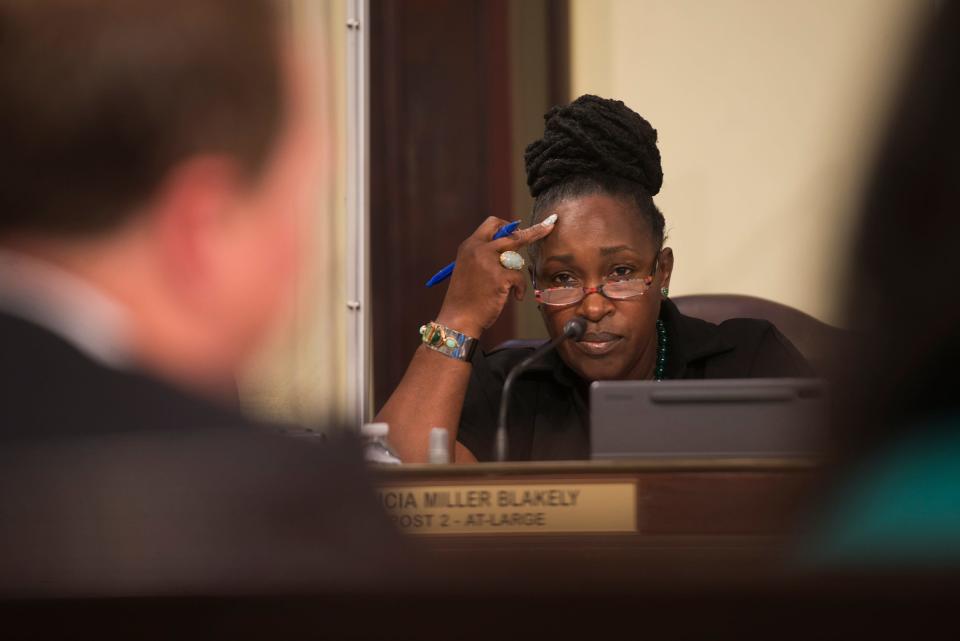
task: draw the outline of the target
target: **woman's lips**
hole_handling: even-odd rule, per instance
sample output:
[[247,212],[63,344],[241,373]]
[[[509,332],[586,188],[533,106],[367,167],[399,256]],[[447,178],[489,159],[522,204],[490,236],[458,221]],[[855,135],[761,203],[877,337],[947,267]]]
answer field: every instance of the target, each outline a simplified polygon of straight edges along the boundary
[[590,356],[601,356],[607,354],[616,348],[622,340],[622,337],[607,333],[587,333],[581,340],[574,343],[579,350]]

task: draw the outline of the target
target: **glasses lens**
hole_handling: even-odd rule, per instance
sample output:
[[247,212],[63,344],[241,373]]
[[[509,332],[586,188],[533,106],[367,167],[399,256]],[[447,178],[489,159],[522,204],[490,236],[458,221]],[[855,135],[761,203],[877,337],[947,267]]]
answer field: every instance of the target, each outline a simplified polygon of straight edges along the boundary
[[548,289],[541,291],[540,299],[542,303],[549,305],[566,305],[575,303],[583,298],[583,291],[579,288],[572,288],[562,287]]
[[646,292],[649,287],[649,282],[645,279],[633,279],[629,280],[610,282],[604,286],[604,291],[608,297],[616,299],[624,299],[642,295]]

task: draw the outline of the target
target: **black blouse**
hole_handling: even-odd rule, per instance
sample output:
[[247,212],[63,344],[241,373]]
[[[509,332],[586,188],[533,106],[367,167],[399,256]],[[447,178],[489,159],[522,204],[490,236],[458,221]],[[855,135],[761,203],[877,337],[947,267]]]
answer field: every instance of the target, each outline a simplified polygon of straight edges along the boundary
[[[665,326],[670,347],[663,377],[672,379],[803,377],[813,375],[812,369],[792,344],[770,322],[754,319],[731,319],[717,325],[681,314],[668,298],[662,303],[660,317]],[[516,381],[508,410],[509,424],[508,450],[512,460],[569,460],[586,459],[590,457],[589,417],[585,386],[555,352],[535,364]],[[496,350],[489,353],[477,352],[472,361],[472,371],[458,430],[458,440],[481,461],[492,460],[496,421],[503,383],[510,370],[533,351],[529,348]]]

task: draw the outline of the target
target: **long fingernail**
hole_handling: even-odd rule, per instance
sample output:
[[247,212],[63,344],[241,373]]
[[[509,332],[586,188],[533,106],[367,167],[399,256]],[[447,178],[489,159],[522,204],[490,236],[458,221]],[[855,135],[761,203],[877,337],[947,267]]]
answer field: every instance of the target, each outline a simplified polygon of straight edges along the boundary
[[558,217],[557,214],[554,213],[545,218],[540,224],[544,226],[549,226],[554,225]]

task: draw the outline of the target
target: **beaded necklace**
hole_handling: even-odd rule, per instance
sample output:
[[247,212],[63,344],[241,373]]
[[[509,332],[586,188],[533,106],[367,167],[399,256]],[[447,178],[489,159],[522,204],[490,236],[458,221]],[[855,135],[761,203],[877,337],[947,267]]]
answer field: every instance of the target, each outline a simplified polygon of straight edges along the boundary
[[663,380],[667,354],[667,335],[665,326],[662,320],[656,319],[657,341],[657,361],[654,374],[654,380],[659,382]]

